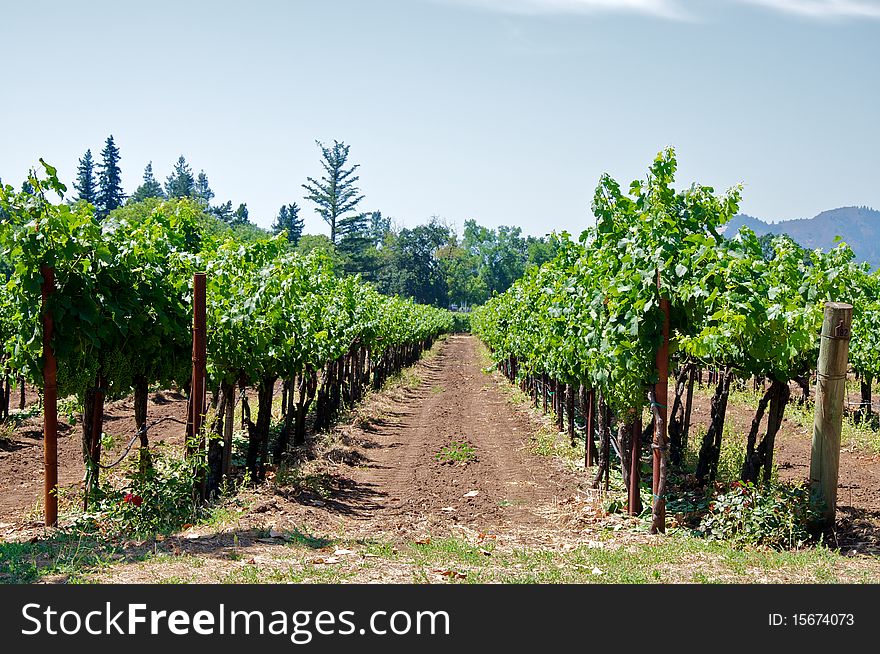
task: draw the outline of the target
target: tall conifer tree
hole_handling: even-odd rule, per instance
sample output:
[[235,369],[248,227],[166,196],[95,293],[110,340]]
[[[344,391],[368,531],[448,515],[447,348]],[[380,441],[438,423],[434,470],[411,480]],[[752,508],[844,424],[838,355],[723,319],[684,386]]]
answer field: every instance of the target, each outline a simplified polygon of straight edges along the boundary
[[195,179],[190,168],[182,154],[173,168],[172,174],[167,177],[165,185],[165,190],[168,198],[176,198],[193,197],[195,194]]
[[149,162],[145,168],[143,176],[143,182],[135,191],[130,198],[130,202],[137,202],[145,200],[149,198],[164,198],[165,195],[161,185],[155,178],[152,167],[152,162]]
[[295,202],[289,205],[283,205],[280,210],[275,222],[272,226],[272,230],[274,234],[284,233],[291,244],[297,245],[302,235],[304,227],[304,220],[298,216],[300,208]]
[[195,181],[194,192],[195,197],[206,207],[208,207],[215,194],[211,189],[209,183],[206,173],[202,169],[199,173]]
[[76,180],[73,185],[77,193],[77,200],[85,201],[93,205],[97,203],[98,188],[95,178],[94,161],[90,148],[79,161]]
[[354,173],[360,165],[354,164],[349,169],[345,167],[348,159],[350,146],[335,140],[332,147],[325,147],[320,141],[316,142],[322,153],[321,164],[326,173],[318,181],[310,176],[302,187],[308,191],[306,198],[317,205],[316,211],[331,228],[330,241],[335,245],[337,240],[338,221],[347,214],[355,211],[359,202],[364,198],[356,184],[359,179]]
[[96,200],[99,217],[105,217],[113,210],[121,206],[125,198],[121,183],[121,170],[119,166],[120,152],[114,141],[114,137],[110,134],[101,153],[102,161],[98,168],[98,190]]

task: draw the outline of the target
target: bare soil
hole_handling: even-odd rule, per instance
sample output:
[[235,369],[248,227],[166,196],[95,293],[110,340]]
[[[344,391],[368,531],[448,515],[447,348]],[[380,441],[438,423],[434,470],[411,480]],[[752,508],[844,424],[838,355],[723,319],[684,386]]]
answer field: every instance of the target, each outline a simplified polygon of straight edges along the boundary
[[[561,465],[531,452],[534,424],[499,391],[497,380],[481,371],[475,338],[453,335],[434,358],[424,363],[418,373],[422,383],[416,388],[403,390],[400,399],[384,411],[385,417],[350,427],[345,435],[359,445],[364,462],[351,470],[349,480],[355,492],[349,508],[353,517],[384,529],[435,531],[461,524],[483,531],[535,532],[558,527],[559,507],[584,489],[582,480]],[[445,461],[441,455],[442,450],[454,442],[466,442],[474,451],[474,460],[466,462]]]
[[[256,529],[302,529],[321,534],[343,534],[349,538],[412,540],[428,534],[504,534],[508,542],[541,543],[564,536],[575,541],[596,508],[593,491],[586,488],[586,480],[563,462],[534,453],[533,433],[540,427],[533,414],[512,402],[503,391],[505,383],[499,376],[484,374],[476,338],[458,335],[449,337],[390,390],[372,395],[334,432],[312,441],[296,467],[298,476],[293,484],[286,483],[283,471],[276,471],[272,496],[261,495],[254,508],[237,523]],[[453,442],[466,442],[473,450],[472,461],[446,461],[440,453]]]

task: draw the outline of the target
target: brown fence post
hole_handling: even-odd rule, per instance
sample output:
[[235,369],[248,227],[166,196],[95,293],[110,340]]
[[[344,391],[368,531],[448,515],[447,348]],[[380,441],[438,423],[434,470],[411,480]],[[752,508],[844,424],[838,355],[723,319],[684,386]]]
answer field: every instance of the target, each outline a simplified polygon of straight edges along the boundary
[[[206,273],[195,273],[193,281],[193,343],[192,360],[193,364],[190,397],[192,428],[192,437],[199,439],[205,415],[206,357]],[[196,445],[191,443],[190,447]]]
[[43,370],[44,388],[43,411],[44,433],[44,506],[46,527],[57,525],[58,507],[57,417],[57,361],[51,344],[54,326],[53,317],[47,306],[48,301],[55,288],[53,268],[44,264],[40,269],[43,280],[41,292],[42,298],[43,342]]
[[849,304],[828,302],[825,306],[819,353],[814,422],[811,455],[810,478],[811,499],[821,514],[817,527],[832,527],[835,521],[841,435],[850,334],[853,307]]
[[588,470],[594,465],[594,451],[595,447],[594,440],[594,422],[595,400],[595,390],[591,389],[587,391],[587,408],[585,414],[585,469]]
[[669,298],[661,297],[660,305],[663,315],[662,341],[656,355],[656,365],[658,373],[658,381],[654,388],[652,411],[655,419],[652,448],[653,460],[652,489],[653,500],[652,505],[652,520],[651,533],[665,533],[665,489],[667,434],[668,372],[670,317]]
[[642,421],[640,411],[636,411],[631,427],[632,431],[631,438],[630,467],[629,480],[630,480],[628,498],[628,514],[635,516],[640,514],[642,510],[640,491],[641,445]]

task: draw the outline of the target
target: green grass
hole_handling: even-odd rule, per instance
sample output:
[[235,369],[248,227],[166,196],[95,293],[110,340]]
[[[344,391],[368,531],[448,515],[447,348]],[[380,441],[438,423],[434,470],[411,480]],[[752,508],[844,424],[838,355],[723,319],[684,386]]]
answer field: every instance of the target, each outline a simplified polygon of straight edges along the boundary
[[10,423],[16,427],[20,425],[23,422],[31,418],[42,415],[41,407],[37,404],[32,404],[23,409],[10,409],[9,417],[6,423]]
[[[876,567],[862,570],[841,567],[843,558],[828,549],[820,547],[794,552],[737,549],[724,543],[702,540],[680,534],[668,536],[661,544],[626,544],[615,547],[607,540],[604,547],[579,546],[569,551],[530,549],[501,550],[490,541],[477,545],[458,538],[442,538],[389,550],[387,546],[373,545],[370,551],[397,565],[407,565],[414,581],[446,581],[453,583],[701,583],[803,582],[808,583],[867,582],[876,583],[880,578]],[[454,575],[441,575],[441,571],[454,571]]]
[[438,568],[453,568],[466,574],[465,583],[651,583],[676,582],[710,583],[796,580],[811,583],[830,583],[842,581],[878,581],[877,572],[862,574],[842,574],[838,565],[841,557],[822,547],[798,552],[777,552],[758,550],[739,550],[721,543],[700,540],[685,536],[670,536],[660,545],[643,544],[601,548],[579,547],[569,551],[519,549],[505,552],[487,548],[489,556],[470,544],[447,539],[419,547],[414,563],[425,573]]
[[[725,423],[717,472],[717,481],[729,483],[740,479],[740,475],[746,451],[745,435],[733,433],[730,423]],[[707,430],[705,425],[699,424],[692,424],[684,457],[684,470],[696,470],[701,444]],[[774,463],[771,478],[777,480],[777,471]]]
[[299,529],[296,528],[291,531],[284,531],[284,539],[294,547],[300,547],[312,549],[321,549],[335,544],[336,540],[317,536],[308,532],[305,528]]
[[[856,423],[852,413],[847,413],[843,419],[841,438],[841,447],[861,450],[877,454],[880,453],[880,432],[870,423]],[[801,396],[797,393],[787,404],[784,415],[799,427],[811,431],[813,427],[814,417],[814,408],[812,403],[802,404],[795,400]],[[730,404],[747,407],[754,412],[761,397],[761,392],[755,392],[750,382],[743,388],[731,386],[728,400]],[[714,389],[707,387],[695,386],[695,392],[706,397],[711,397]],[[847,381],[848,393],[858,395],[858,383],[851,380]],[[692,433],[691,439],[695,438]]]
[[[140,574],[161,583],[194,583],[217,580],[222,583],[334,583],[363,580],[446,583],[831,583],[880,581],[880,562],[875,558],[846,558],[823,546],[796,551],[738,548],[726,543],[692,537],[686,530],[675,530],[660,541],[631,541],[609,531],[596,534],[593,541],[554,549],[501,547],[492,537],[474,541],[459,537],[427,538],[418,542],[330,538],[295,529],[284,533],[285,542],[261,551],[257,557],[245,549],[226,554],[219,565],[206,555],[173,553],[149,550],[139,556],[62,534],[45,542],[0,544],[0,581],[7,583],[31,583],[49,575],[67,575],[67,583],[89,583],[120,578],[120,566],[135,566]],[[331,556],[334,547],[352,549],[356,554],[338,557],[338,563],[320,564],[317,558]]]
[[435,455],[435,459],[442,463],[469,463],[477,460],[475,447],[464,441],[455,440],[445,446]]
[[103,542],[93,535],[60,531],[51,538],[34,542],[0,542],[0,583],[33,583],[46,576],[57,575],[75,576],[84,572],[101,569],[112,564],[123,556],[123,549],[114,544]]
[[583,459],[584,453],[582,439],[578,439],[581,444],[573,447],[567,434],[563,432],[556,432],[555,427],[545,426],[532,433],[532,452],[540,456],[557,457],[571,464]]
[[[852,414],[846,414],[843,419],[841,433],[841,448],[846,449],[855,449],[880,454],[880,431],[875,430],[870,423],[856,423]],[[812,430],[814,421],[813,407],[794,403],[786,407],[786,416],[799,426],[808,430]]]

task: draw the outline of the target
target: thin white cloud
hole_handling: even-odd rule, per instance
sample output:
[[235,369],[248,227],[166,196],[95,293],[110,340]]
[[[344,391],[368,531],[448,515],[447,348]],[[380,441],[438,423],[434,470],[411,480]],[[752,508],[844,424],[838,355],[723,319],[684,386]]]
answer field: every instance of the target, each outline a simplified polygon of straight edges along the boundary
[[689,17],[677,0],[451,0],[457,3],[517,14],[569,14],[614,13],[635,13],[670,19],[682,20]]
[[[505,13],[533,15],[548,14],[576,14],[621,13],[639,14],[673,20],[694,20],[704,0],[432,0],[436,2],[443,2],[482,8]],[[755,5],[786,14],[823,20],[836,19],[880,19],[880,0],[728,0],[735,3]]]
[[763,6],[783,13],[794,14],[819,19],[873,18],[880,19],[880,0],[737,0],[745,3]]

